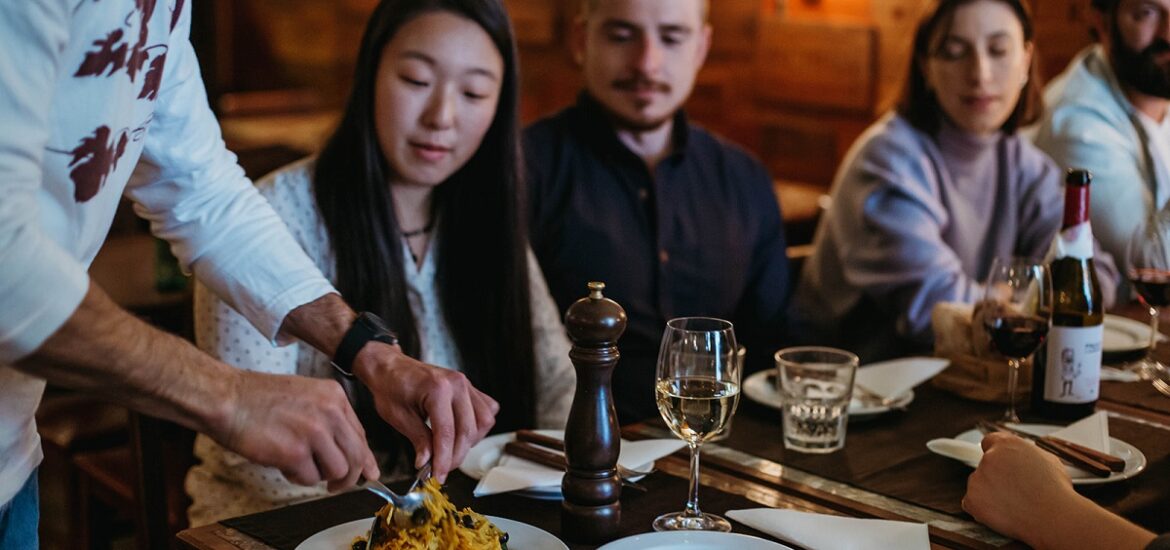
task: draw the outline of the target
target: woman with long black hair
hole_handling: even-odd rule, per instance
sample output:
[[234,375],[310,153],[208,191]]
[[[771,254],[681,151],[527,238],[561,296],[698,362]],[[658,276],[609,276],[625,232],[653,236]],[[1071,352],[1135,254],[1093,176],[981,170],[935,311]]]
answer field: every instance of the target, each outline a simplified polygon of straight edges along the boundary
[[[499,0],[384,0],[370,17],[357,63],[355,84],[339,126],[319,155],[285,166],[257,185],[310,256],[357,310],[377,313],[396,334],[404,352],[427,363],[461,371],[473,385],[499,403],[494,429],[500,431],[534,427],[564,427],[574,385],[574,374],[567,357],[568,341],[538,266],[528,249],[518,142],[516,53],[507,13]],[[286,481],[277,471],[251,464],[202,437],[195,446],[202,463],[188,474],[187,488],[194,501],[189,513],[193,526],[324,494],[325,487],[298,487]],[[274,349],[226,304],[200,288],[196,295],[198,345],[232,364],[256,370],[321,377],[336,376],[328,358],[303,344]],[[372,445],[386,460],[384,471],[405,470],[409,443],[378,419],[370,394],[378,385],[347,384]],[[472,411],[451,410],[456,419]],[[406,384],[405,380],[385,380],[385,384]]]

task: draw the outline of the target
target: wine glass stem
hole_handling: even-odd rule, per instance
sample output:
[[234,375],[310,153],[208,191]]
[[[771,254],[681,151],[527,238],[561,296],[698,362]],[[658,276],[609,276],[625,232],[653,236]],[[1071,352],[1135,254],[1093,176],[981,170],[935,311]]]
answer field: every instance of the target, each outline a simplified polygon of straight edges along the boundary
[[1150,325],[1151,331],[1148,355],[1152,360],[1157,344],[1159,325],[1159,312],[1157,308],[1153,306],[1150,306],[1149,311],[1151,318]]
[[700,447],[701,443],[690,443],[691,456],[690,461],[690,477],[688,499],[684,515],[690,517],[701,517],[698,501],[699,475],[700,453]]
[[1008,361],[1009,366],[1008,379],[1009,406],[1005,420],[1012,422],[1018,423],[1019,419],[1016,412],[1016,404],[1018,379],[1019,365],[1019,360],[1014,358],[1009,358]]

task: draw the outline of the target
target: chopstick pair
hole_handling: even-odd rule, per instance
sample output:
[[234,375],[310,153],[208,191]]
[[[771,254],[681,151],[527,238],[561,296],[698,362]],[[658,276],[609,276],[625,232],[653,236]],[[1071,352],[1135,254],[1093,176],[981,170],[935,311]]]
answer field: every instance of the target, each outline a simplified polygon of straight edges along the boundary
[[516,439],[505,444],[504,452],[536,463],[548,467],[561,470],[566,469],[567,465],[565,457],[561,454],[555,453],[548,449],[564,452],[564,444],[561,440],[540,434],[530,430],[518,430],[515,435]]
[[1098,451],[1061,438],[1049,436],[1041,436],[1011,427],[999,422],[979,421],[978,428],[985,433],[1000,431],[1010,433],[1034,441],[1038,447],[1053,454],[1067,462],[1098,477],[1108,477],[1114,472],[1122,472],[1125,468],[1125,461],[1119,457]]
[[[541,465],[563,471],[568,467],[564,455],[549,451],[548,449],[564,452],[564,441],[529,430],[518,430],[515,435],[517,440],[506,443],[503,452]],[[643,491],[647,489],[631,481],[620,472],[623,468],[619,465],[619,478],[624,486]]]

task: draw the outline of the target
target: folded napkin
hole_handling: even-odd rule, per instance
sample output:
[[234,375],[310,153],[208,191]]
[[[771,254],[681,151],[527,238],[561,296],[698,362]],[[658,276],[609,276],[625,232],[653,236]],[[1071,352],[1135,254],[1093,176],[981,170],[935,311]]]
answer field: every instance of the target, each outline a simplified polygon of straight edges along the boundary
[[884,398],[894,398],[902,395],[919,384],[933,377],[943,370],[949,363],[948,359],[929,357],[909,357],[871,364],[858,369],[854,383]]
[[785,541],[791,542],[810,550],[883,550],[928,550],[930,546],[927,524],[885,520],[851,518],[779,509],[760,508],[728,511],[727,517]]
[[1141,379],[1140,375],[1135,372],[1112,367],[1103,366],[1101,369],[1100,376],[1101,381],[1134,382],[1140,381]]
[[[1048,435],[1083,445],[1101,452],[1111,453],[1107,417],[1105,411],[1100,411]],[[928,441],[927,446],[932,452],[955,459],[973,466],[977,466],[983,454],[981,443],[951,438],[940,438]],[[1077,468],[1066,466],[1066,470],[1071,477],[1092,477],[1089,473]],[[1029,431],[1026,426],[1020,426],[1020,430]]]
[[[503,454],[497,464],[486,473],[472,492],[475,497],[530,488],[559,488],[564,471],[551,468],[514,456]],[[651,439],[635,441],[622,441],[618,463],[623,466],[632,469],[642,469],[659,458],[672,454],[685,446],[685,442],[679,439]]]

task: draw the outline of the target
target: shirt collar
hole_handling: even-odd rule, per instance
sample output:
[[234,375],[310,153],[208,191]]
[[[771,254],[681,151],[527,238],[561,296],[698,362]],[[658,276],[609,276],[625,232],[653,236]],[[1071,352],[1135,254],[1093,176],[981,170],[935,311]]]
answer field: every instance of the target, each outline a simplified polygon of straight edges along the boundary
[[[611,152],[620,151],[628,155],[634,155],[619,139],[611,121],[610,116],[603,105],[586,92],[588,91],[583,90],[578,94],[577,105],[583,116],[584,133],[590,141],[598,145],[602,150]],[[672,152],[666,159],[684,156],[691,142],[690,135],[691,129],[685,112],[681,108],[673,115],[672,140]]]

